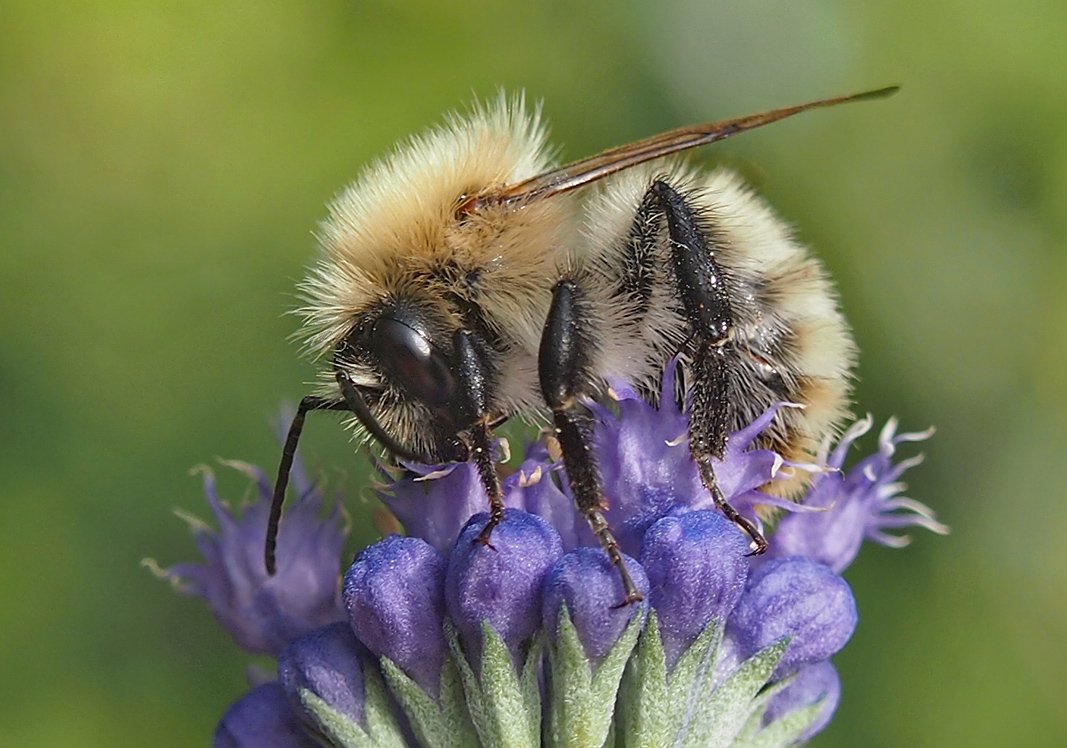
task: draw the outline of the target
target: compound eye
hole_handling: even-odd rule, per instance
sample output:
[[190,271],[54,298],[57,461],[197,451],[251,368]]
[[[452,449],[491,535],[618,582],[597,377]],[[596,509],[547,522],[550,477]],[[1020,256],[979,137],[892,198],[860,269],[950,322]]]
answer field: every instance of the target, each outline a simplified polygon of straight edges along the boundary
[[404,390],[425,403],[437,406],[447,404],[452,398],[456,389],[455,381],[447,360],[423,333],[391,317],[384,317],[376,321],[371,332],[371,347],[381,363]]

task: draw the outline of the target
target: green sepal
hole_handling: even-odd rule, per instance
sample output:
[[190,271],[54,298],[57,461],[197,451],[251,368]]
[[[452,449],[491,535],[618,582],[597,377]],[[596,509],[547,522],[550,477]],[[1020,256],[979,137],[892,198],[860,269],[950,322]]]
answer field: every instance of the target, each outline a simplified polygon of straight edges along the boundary
[[366,729],[346,715],[338,711],[307,688],[299,689],[299,695],[304,708],[312,717],[319,731],[333,745],[343,748],[406,748],[407,744],[392,713],[382,680],[374,667],[364,663],[362,667],[364,690],[364,718]]
[[555,645],[549,643],[547,648],[551,677],[551,697],[548,713],[548,739],[550,745],[562,748],[600,748],[609,742],[617,692],[626,664],[635,646],[643,624],[641,615],[635,615],[611,650],[607,653],[594,672],[566,606],[562,605]]
[[752,708],[745,725],[735,740],[735,744],[744,744],[763,729],[763,719],[770,701],[779,693],[789,686],[797,678],[795,673],[765,686],[752,701]]
[[789,711],[769,725],[763,727],[763,720],[768,706],[771,699],[790,685],[797,678],[795,673],[765,687],[753,701],[753,709],[745,726],[733,744],[733,748],[782,748],[798,744],[800,738],[816,721],[825,702],[825,696],[812,704]]
[[702,741],[699,733],[692,729],[692,716],[705,713],[714,687],[714,665],[717,659],[725,628],[724,624],[717,619],[709,622],[694,642],[680,657],[671,676],[673,702],[671,715],[677,728],[672,745],[700,748],[713,744]]
[[[714,746],[730,746],[744,729],[755,711],[765,709],[766,701],[755,698],[766,684],[784,655],[789,643],[788,638],[784,638],[761,650],[745,661],[711,693],[701,698],[702,707],[693,711],[693,718],[686,728],[684,746],[695,748]],[[711,687],[709,675],[707,687]]]
[[446,619],[445,633],[453,661],[458,669],[471,718],[482,744],[488,746],[505,746],[517,748],[540,748],[541,707],[538,671],[543,645],[543,634],[538,633],[530,644],[521,673],[517,673],[508,648],[499,635],[486,621],[482,621],[482,652],[480,677],[476,676],[463,650],[455,627]]
[[654,610],[649,613],[645,628],[640,637],[634,654],[631,658],[625,672],[620,694],[621,730],[622,745],[628,748],[653,748],[670,745],[673,730],[666,713],[669,699],[665,657],[658,627],[658,619]]
[[825,697],[810,705],[790,711],[764,728],[753,734],[740,737],[734,744],[734,748],[784,748],[798,744],[801,737],[818,718],[825,701]]
[[407,718],[420,744],[426,748],[468,748],[477,744],[477,738],[465,704],[459,674],[453,663],[447,659],[443,664],[440,679],[439,696],[436,700],[388,658],[383,657],[380,662],[385,680]]
[[722,625],[716,620],[711,621],[668,673],[656,613],[652,610],[625,675],[620,703],[625,722],[621,729],[622,745],[653,748],[675,744],[682,735],[684,716],[696,710],[689,707],[710,688],[713,665],[722,637]]

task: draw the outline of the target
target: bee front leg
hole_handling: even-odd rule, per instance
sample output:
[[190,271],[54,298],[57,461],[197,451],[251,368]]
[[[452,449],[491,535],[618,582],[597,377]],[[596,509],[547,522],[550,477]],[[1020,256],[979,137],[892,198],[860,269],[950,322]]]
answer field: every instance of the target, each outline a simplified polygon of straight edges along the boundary
[[594,381],[589,353],[591,346],[589,317],[581,291],[573,280],[565,279],[556,284],[539,351],[539,375],[544,398],[552,411],[556,435],[560,444],[569,483],[578,508],[619,573],[624,593],[620,607],[643,599],[624,564],[619,546],[603,513],[608,508],[591,440],[592,417],[579,400],[592,392]]
[[720,511],[750,536],[753,555],[767,551],[767,541],[757,527],[728,503],[718,484],[711,460],[721,460],[726,446],[734,381],[727,354],[732,351],[735,331],[729,296],[728,279],[716,261],[714,242],[710,246],[704,229],[685,197],[663,180],[655,180],[648,193],[654,196],[665,214],[671,251],[671,259],[678,293],[691,327],[692,379],[690,418],[690,451],[699,468],[702,481]]
[[490,372],[478,350],[474,340],[475,333],[468,330],[458,330],[453,336],[454,366],[459,389],[456,405],[460,422],[470,424],[464,432],[469,440],[469,459],[474,462],[489,500],[489,520],[474,542],[493,548],[490,539],[492,532],[503,519],[504,507],[500,482],[491,451],[492,418],[489,412],[488,394],[490,389]]

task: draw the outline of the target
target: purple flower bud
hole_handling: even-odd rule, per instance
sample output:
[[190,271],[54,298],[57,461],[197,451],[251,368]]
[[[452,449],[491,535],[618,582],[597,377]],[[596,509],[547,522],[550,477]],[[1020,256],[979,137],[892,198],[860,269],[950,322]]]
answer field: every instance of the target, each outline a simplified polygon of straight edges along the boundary
[[278,666],[279,680],[294,710],[298,713],[305,711],[299,691],[306,688],[337,711],[359,724],[363,724],[364,690],[361,662],[362,648],[347,622],[339,622],[304,635],[288,646],[279,657]]
[[790,644],[777,670],[779,674],[791,672],[799,665],[827,659],[842,648],[854,631],[857,621],[855,602],[848,584],[825,565],[803,558],[795,557],[773,561],[758,568],[750,577],[744,593],[729,621],[730,632],[740,645],[746,657],[786,636],[791,637]]
[[256,481],[257,499],[240,513],[233,512],[218,496],[213,472],[203,470],[204,489],[220,530],[216,531],[196,520],[190,520],[196,541],[206,563],[200,564],[179,564],[160,573],[175,583],[179,591],[204,598],[221,624],[241,647],[253,652],[276,654],[299,635],[344,618],[337,597],[337,580],[340,569],[340,554],[346,535],[341,519],[339,503],[325,519],[321,519],[322,495],[308,486],[282,519],[277,550],[277,574],[271,578],[265,571],[263,549],[273,488],[261,470],[243,463],[229,462],[225,464],[246,474]]
[[772,698],[764,715],[764,725],[769,724],[791,711],[808,706],[822,699],[823,702],[816,720],[800,737],[801,742],[806,741],[824,729],[831,719],[840,700],[841,690],[840,679],[834,666],[827,660],[803,666],[788,686]]
[[713,619],[725,620],[741,597],[748,571],[746,538],[738,528],[716,511],[693,511],[666,517],[655,523],[645,535],[640,558],[649,580],[652,607],[657,615],[668,667],[673,668],[679,658]]
[[[582,547],[563,556],[550,569],[544,581],[543,615],[547,634],[554,642],[557,636],[561,606],[565,604],[588,658],[597,664],[610,651],[635,615],[644,617],[647,611],[647,601],[634,605],[620,605],[625,595],[618,572],[605,552],[598,548]],[[623,560],[639,592],[647,599],[649,586],[647,578],[641,565],[625,555]]]
[[387,657],[431,695],[437,696],[445,648],[442,626],[444,611],[443,586],[445,571],[445,558],[425,541],[411,537],[390,536],[363,550],[345,575],[343,587],[343,596],[355,636],[376,656]]
[[457,539],[449,560],[445,588],[448,613],[457,627],[476,672],[480,670],[482,642],[482,622],[487,621],[509,647],[516,662],[520,661],[521,647],[541,626],[541,586],[546,572],[563,553],[559,534],[542,518],[517,510],[505,510],[504,519],[492,532],[490,548],[476,541],[488,519],[488,514],[478,514],[471,518]]
[[213,745],[217,748],[313,748],[317,744],[307,737],[296,714],[292,711],[281,686],[274,681],[257,687],[230,706],[218,724],[214,736]]

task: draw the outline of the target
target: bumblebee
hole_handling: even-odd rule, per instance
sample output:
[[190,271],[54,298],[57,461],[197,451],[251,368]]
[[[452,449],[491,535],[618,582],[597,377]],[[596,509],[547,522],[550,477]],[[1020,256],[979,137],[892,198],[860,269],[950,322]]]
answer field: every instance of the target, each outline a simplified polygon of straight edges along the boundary
[[585,403],[605,396],[609,380],[626,380],[653,397],[666,362],[679,356],[686,385],[679,396],[689,403],[689,448],[716,506],[750,536],[753,554],[768,547],[758,528],[725,500],[714,475],[730,432],[747,424],[776,401],[798,403],[804,408],[784,410],[762,437],[762,444],[793,460],[808,454],[847,414],[855,346],[826,272],[767,205],[728,171],[701,172],[675,155],[808,110],[888,95],[891,87],[663,133],[555,168],[538,111],[528,111],[521,98],[501,98],[406,142],[374,164],[334,199],[319,233],[322,255],[301,288],[306,298],[303,334],[308,350],[326,362],[321,389],[301,401],[283,448],[265,546],[266,569],[273,574],[276,535],[291,465],[307,412],[327,410],[349,413],[348,425],[365,439],[374,439],[397,460],[427,463],[473,461],[485,490],[490,516],[478,539],[487,546],[504,510],[492,447],[493,429],[511,417],[549,416],[576,504],[620,573],[627,602],[640,600],[604,514],[608,507],[591,442],[591,417]]

